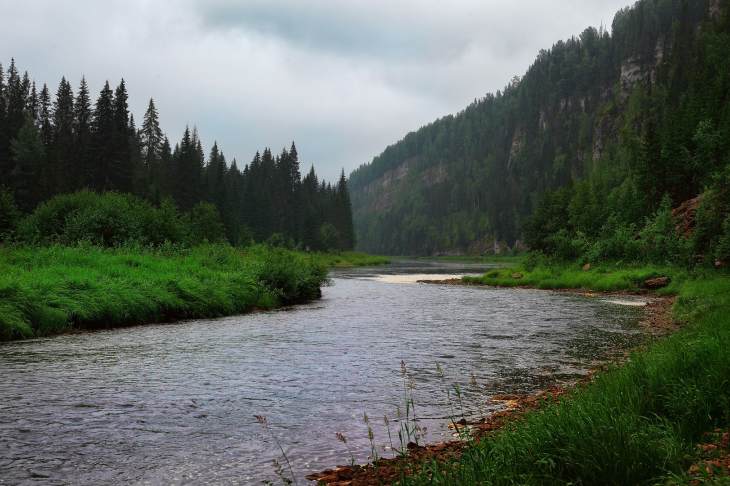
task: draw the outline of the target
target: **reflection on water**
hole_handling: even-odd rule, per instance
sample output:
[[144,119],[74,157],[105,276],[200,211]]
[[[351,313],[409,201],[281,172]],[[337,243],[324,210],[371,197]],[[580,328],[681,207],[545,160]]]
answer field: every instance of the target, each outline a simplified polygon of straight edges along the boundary
[[[641,339],[636,323],[639,309],[593,298],[530,290],[495,289],[382,282],[377,275],[462,275],[482,271],[484,266],[409,261],[382,268],[336,272],[321,301],[291,309],[212,320],[135,327],[0,345],[0,484],[34,481],[44,484],[192,483],[257,484],[271,476],[271,460],[277,456],[276,446],[256,422],[254,414],[266,415],[301,480],[305,474],[349,461],[347,452],[334,433],[343,431],[358,461],[365,461],[370,449],[362,413],[370,414],[378,445],[388,443],[381,417],[393,417],[403,397],[399,363],[404,360],[413,374],[417,412],[433,441],[449,436],[445,423],[450,413],[445,388],[459,382],[466,395],[465,415],[476,414],[491,394],[533,391],[553,382],[578,378],[598,360]],[[436,374],[436,362],[446,370],[445,382]],[[473,374],[479,386],[468,384]]]

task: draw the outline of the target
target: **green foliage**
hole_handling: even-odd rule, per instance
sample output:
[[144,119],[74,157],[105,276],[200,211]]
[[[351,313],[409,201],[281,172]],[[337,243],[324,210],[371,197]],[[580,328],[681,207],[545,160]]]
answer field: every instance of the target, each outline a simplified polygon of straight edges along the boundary
[[187,242],[193,246],[205,243],[215,243],[225,241],[226,234],[224,226],[216,207],[209,203],[201,202],[194,206],[191,210],[188,216],[189,222],[188,224],[189,228],[187,238]]
[[370,255],[358,252],[346,251],[348,252],[324,252],[314,253],[313,257],[322,265],[329,267],[344,268],[366,266],[374,266],[386,264],[390,262],[389,258],[381,256]]
[[565,262],[539,254],[531,254],[519,266],[493,270],[480,277],[463,277],[466,282],[505,287],[535,287],[543,289],[559,289],[563,288],[605,291],[618,291],[625,290],[636,291],[641,290],[643,282],[647,279],[671,273],[674,277],[673,286],[685,278],[685,273],[673,267],[649,265],[629,265],[622,263],[612,263],[592,264],[590,271],[584,271],[579,264]]
[[666,196],[654,216],[640,232],[641,245],[644,259],[649,262],[679,265],[689,265],[691,256],[690,251],[690,242],[676,233],[674,220],[672,216],[671,201]]
[[188,249],[167,245],[155,250],[135,248],[104,249],[91,246],[8,247],[0,249],[0,340],[48,335],[76,328],[97,328],[181,319],[222,316],[306,300],[319,296],[319,286],[326,281],[326,269],[321,263],[304,254],[258,246],[241,251],[226,245],[211,245]]
[[717,245],[716,244],[714,255],[716,259],[725,264],[730,261],[730,214],[724,221],[722,227],[722,232],[720,235]]
[[72,245],[83,242],[106,247],[116,247],[131,243],[142,245],[160,245],[164,243],[195,245],[205,242],[218,242],[224,239],[225,231],[214,206],[204,203],[198,205],[187,215],[180,215],[170,200],[164,200],[158,208],[130,194],[109,193],[99,194],[88,191],[82,191],[77,193],[57,196],[39,206],[35,211],[20,222],[18,232],[19,241],[35,244],[47,244],[58,243]]
[[338,244],[340,240],[340,235],[336,228],[330,223],[325,223],[320,226],[319,231],[319,239],[321,246],[325,249],[333,249],[338,248]]
[[21,215],[15,203],[12,193],[7,188],[0,187],[0,243],[4,240],[8,239],[14,235],[17,225]]

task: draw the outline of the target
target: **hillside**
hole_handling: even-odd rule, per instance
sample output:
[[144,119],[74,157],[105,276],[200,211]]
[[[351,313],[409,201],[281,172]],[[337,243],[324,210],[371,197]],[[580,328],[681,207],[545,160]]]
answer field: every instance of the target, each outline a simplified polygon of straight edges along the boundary
[[[673,207],[715,185],[721,187],[718,176],[727,165],[730,136],[730,48],[728,0],[643,0],[617,13],[610,32],[591,28],[542,52],[522,78],[515,77],[503,91],[485,96],[457,114],[446,116],[409,134],[351,174],[350,185],[358,247],[371,252],[394,254],[483,253],[500,246],[515,246],[527,240],[531,247],[549,246],[544,237],[563,229],[569,234],[588,238],[608,231],[604,223],[616,215],[615,225],[640,225],[660,207],[665,194]],[[718,229],[722,220],[713,223]]]

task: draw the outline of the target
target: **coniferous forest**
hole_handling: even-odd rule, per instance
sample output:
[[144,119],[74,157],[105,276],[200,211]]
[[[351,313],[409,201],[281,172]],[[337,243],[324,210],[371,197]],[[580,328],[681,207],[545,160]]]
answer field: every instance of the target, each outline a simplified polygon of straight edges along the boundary
[[[164,212],[199,229],[196,240],[216,241],[225,239],[236,245],[256,241],[311,250],[351,249],[355,244],[347,182],[344,172],[335,186],[319,179],[313,167],[303,176],[295,143],[275,154],[267,147],[241,168],[235,159],[229,161],[215,142],[206,155],[196,128],[186,128],[179,141],[172,143],[160,128],[160,116],[152,98],[139,127],[129,110],[127,90],[123,79],[114,89],[107,81],[94,101],[86,81],[82,78],[76,89],[63,77],[54,94],[46,84],[38,85],[26,72],[21,75],[14,59],[5,70],[0,64],[0,233],[5,238],[48,239],[49,235],[31,231],[17,230],[23,215],[40,211],[68,214],[68,206],[104,208],[108,220],[130,214],[129,207],[158,209],[158,220]],[[94,230],[78,236],[84,238],[111,231],[97,214],[85,227],[95,226]],[[103,237],[103,243],[124,241],[130,231],[125,228],[121,236]],[[170,231],[161,238],[176,241],[175,231]],[[89,191],[100,194],[119,193],[95,198]]]
[[[541,52],[523,77],[515,77],[503,90],[477,100],[456,115],[446,116],[411,133],[351,174],[351,191],[359,246],[362,250],[392,254],[486,253],[501,247],[527,247],[568,258],[676,261],[702,257],[709,261],[730,259],[730,201],[728,197],[730,152],[730,4],[725,0],[641,0],[617,13],[610,28],[590,28]],[[696,214],[697,231],[671,231],[673,215]]]

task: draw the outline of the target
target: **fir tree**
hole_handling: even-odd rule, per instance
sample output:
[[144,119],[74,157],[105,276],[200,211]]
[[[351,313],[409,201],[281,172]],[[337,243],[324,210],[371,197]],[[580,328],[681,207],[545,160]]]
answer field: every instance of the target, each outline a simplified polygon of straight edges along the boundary
[[143,123],[140,133],[140,139],[142,156],[145,167],[152,172],[154,172],[154,168],[159,162],[161,158],[161,152],[164,136],[159,124],[159,116],[153,99],[151,98],[144,116]]
[[50,172],[52,179],[52,187],[49,188],[51,193],[61,193],[70,192],[78,188],[78,181],[80,170],[76,163],[75,154],[74,125],[74,99],[71,85],[62,77],[56,96],[53,108],[53,150],[49,160],[51,167]]
[[110,174],[111,159],[114,154],[113,146],[115,123],[114,118],[113,93],[107,81],[100,93],[95,105],[92,117],[92,151],[94,163],[91,174],[91,180],[92,188],[100,191],[113,189]]
[[84,77],[82,77],[74,105],[74,134],[75,156],[78,174],[78,178],[77,187],[92,187],[94,179],[93,174],[94,170],[92,158],[92,117],[90,96],[88,86]]
[[114,93],[112,115],[113,122],[111,139],[112,145],[111,157],[109,163],[109,178],[112,189],[123,192],[131,192],[133,188],[132,184],[134,171],[132,164],[133,156],[130,144],[128,100],[128,96],[123,78]]
[[15,199],[19,208],[24,211],[31,211],[42,199],[43,195],[39,189],[39,173],[41,165],[45,160],[45,147],[32,117],[28,115],[25,123],[19,131],[17,137],[11,142],[11,151],[15,166],[11,178],[15,194]]

